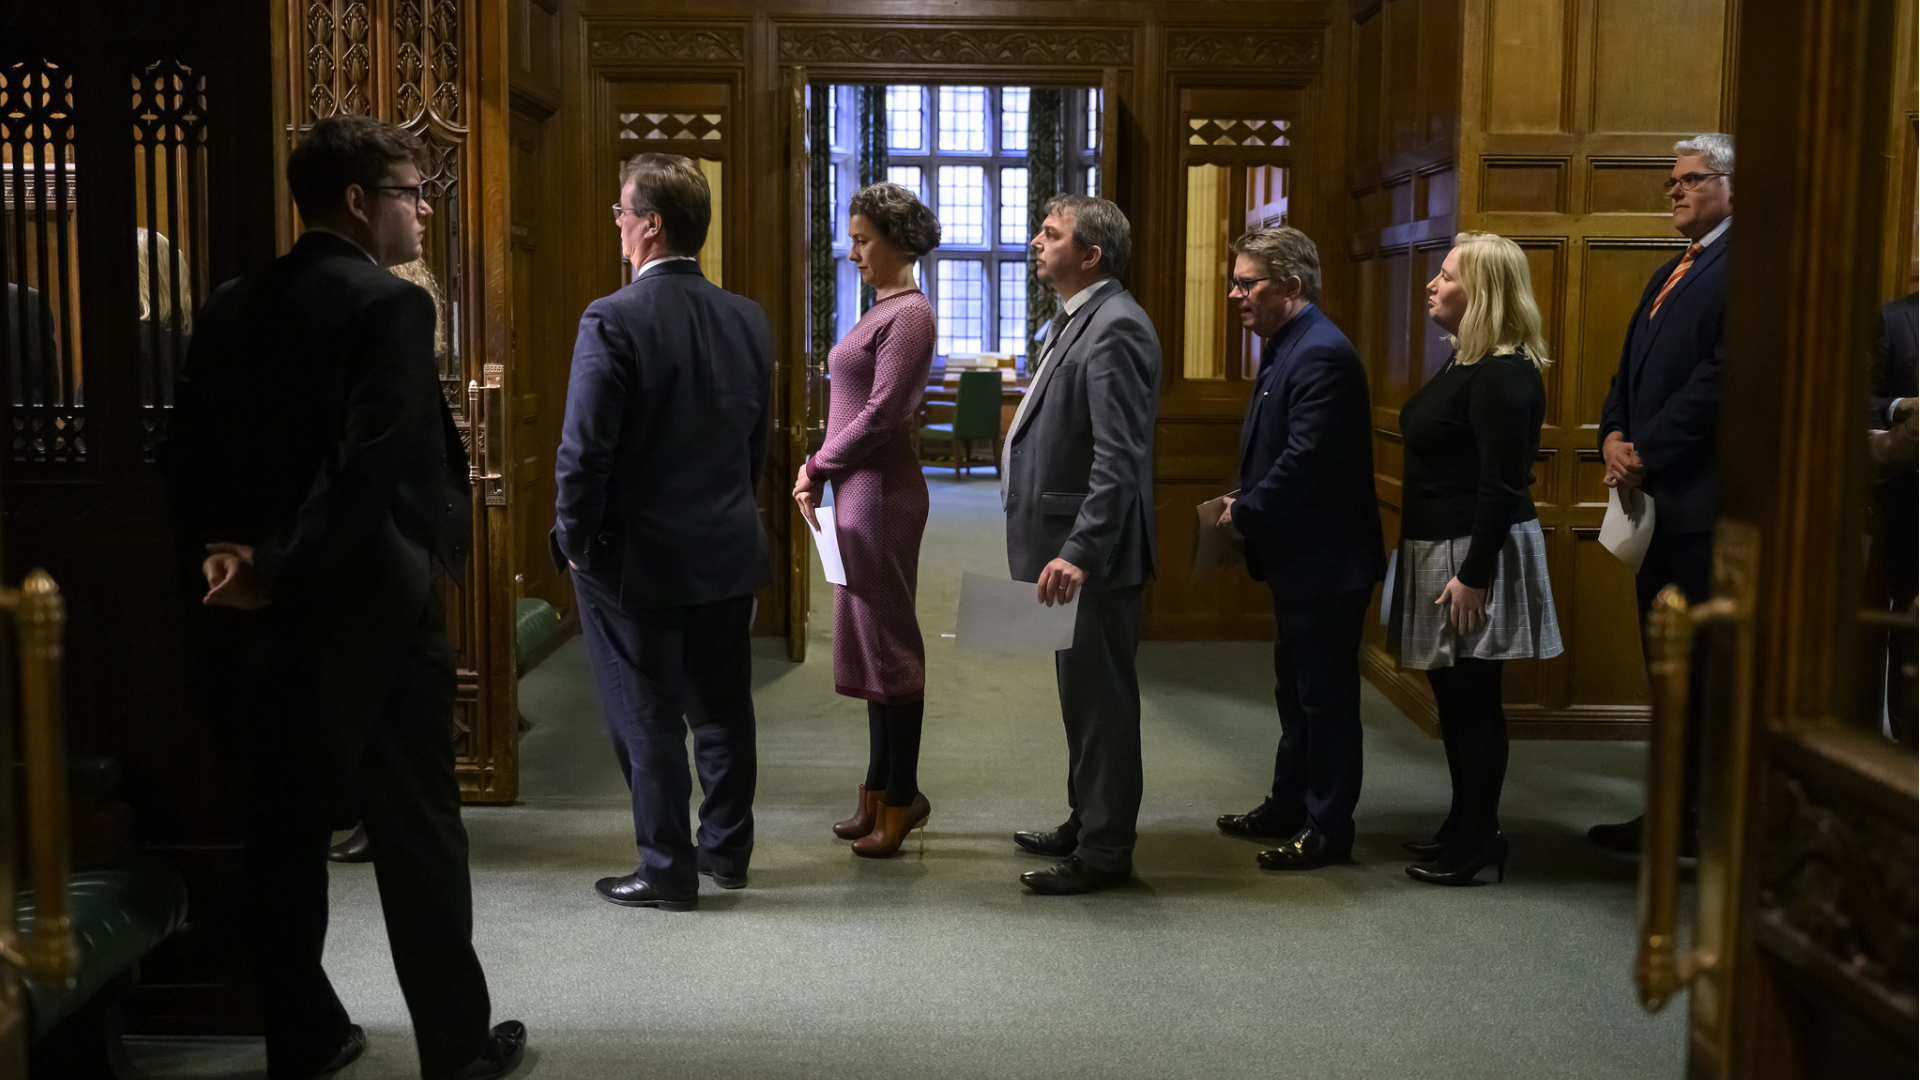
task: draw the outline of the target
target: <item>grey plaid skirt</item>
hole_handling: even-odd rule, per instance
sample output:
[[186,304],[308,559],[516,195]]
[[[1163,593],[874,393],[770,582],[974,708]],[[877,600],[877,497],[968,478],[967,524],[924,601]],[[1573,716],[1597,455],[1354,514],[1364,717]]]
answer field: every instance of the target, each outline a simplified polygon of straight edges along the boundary
[[1387,651],[1398,656],[1403,667],[1421,670],[1450,667],[1458,657],[1496,660],[1557,657],[1563,650],[1548,574],[1543,532],[1536,519],[1512,526],[1495,562],[1486,597],[1486,624],[1468,635],[1460,635],[1448,624],[1444,608],[1435,603],[1469,551],[1470,537],[1438,541],[1403,540],[1397,559],[1388,625]]

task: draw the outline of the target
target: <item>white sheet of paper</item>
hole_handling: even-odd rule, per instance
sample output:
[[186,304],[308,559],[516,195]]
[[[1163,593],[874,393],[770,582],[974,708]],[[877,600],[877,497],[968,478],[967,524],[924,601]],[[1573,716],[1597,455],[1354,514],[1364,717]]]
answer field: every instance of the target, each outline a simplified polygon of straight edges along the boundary
[[1396,547],[1389,555],[1381,596],[1379,615],[1379,625],[1390,626],[1392,606],[1397,577],[1397,567],[1399,551]]
[[823,504],[814,511],[820,527],[817,531],[811,529],[807,530],[812,536],[823,567],[826,580],[833,584],[845,586],[847,582],[846,571],[840,552],[835,518],[831,483],[827,482],[824,486]]
[[987,652],[1031,655],[1071,648],[1079,596],[1069,603],[1046,606],[1036,600],[1037,583],[1015,581],[970,572],[963,572],[956,641],[964,647]]
[[1623,504],[1619,488],[1610,489],[1608,506],[1599,535],[1601,545],[1637,573],[1653,536],[1655,521],[1654,499],[1636,489]]

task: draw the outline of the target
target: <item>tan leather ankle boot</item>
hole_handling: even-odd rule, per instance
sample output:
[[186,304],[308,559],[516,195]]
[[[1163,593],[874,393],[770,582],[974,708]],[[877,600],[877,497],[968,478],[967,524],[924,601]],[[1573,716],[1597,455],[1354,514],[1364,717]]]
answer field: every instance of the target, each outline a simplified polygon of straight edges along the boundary
[[873,831],[884,796],[884,791],[869,791],[862,784],[858,789],[857,805],[853,816],[834,824],[832,828],[835,835],[842,839],[856,840]]
[[[930,814],[930,804],[922,792],[917,795],[911,804],[903,806],[880,805],[878,819],[872,832],[852,844],[855,855],[872,858],[890,857],[896,853],[909,832],[917,828],[923,828]],[[924,846],[924,831],[921,840]]]

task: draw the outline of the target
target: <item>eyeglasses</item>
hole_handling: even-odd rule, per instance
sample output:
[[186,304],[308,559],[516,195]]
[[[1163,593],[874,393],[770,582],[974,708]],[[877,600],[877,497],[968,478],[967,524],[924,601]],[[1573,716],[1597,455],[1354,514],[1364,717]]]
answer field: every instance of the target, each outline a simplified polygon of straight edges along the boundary
[[612,205],[615,221],[619,222],[624,215],[631,215],[637,218],[657,211],[650,209],[632,209],[617,203]]
[[424,183],[414,185],[374,185],[374,190],[389,191],[395,192],[408,199],[418,208],[424,198]]
[[1235,277],[1229,279],[1229,295],[1238,292],[1243,292],[1249,294],[1257,283],[1271,280],[1271,276],[1255,278],[1241,278]]
[[1713,172],[1709,173],[1688,173],[1678,177],[1669,177],[1663,181],[1663,189],[1667,194],[1671,195],[1677,186],[1686,192],[1695,190],[1708,179],[1716,177],[1727,177],[1733,174],[1722,172]]

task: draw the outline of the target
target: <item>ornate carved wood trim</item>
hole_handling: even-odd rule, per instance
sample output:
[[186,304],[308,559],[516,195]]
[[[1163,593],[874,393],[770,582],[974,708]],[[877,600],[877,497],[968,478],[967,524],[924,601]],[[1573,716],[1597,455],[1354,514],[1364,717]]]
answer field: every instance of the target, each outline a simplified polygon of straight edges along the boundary
[[745,51],[744,30],[736,27],[712,27],[636,26],[629,24],[601,24],[590,28],[588,48],[591,59],[598,61],[636,62],[641,61],[720,62],[743,60]]
[[834,27],[783,27],[779,33],[779,51],[782,62],[803,63],[857,62],[867,63],[1120,65],[1132,62],[1131,34],[1123,30],[1040,30],[982,27],[951,28],[945,27],[838,26]]
[[1188,30],[1170,32],[1167,59],[1168,68],[1276,69],[1309,72],[1319,71],[1323,60],[1323,34],[1315,30],[1240,32],[1228,30]]
[[1768,838],[1758,906],[1764,937],[1799,954],[1797,961],[1824,960],[1829,976],[1858,993],[1872,1013],[1881,1013],[1910,1032],[1916,1011],[1916,871],[1913,828],[1820,791],[1787,770],[1776,770],[1772,787],[1781,822]]

